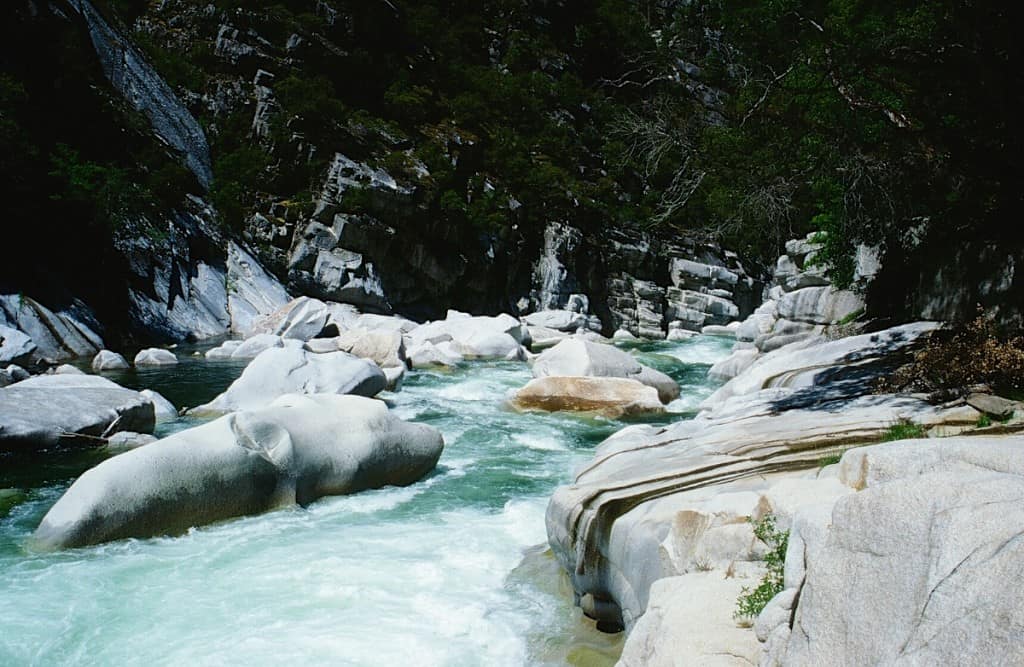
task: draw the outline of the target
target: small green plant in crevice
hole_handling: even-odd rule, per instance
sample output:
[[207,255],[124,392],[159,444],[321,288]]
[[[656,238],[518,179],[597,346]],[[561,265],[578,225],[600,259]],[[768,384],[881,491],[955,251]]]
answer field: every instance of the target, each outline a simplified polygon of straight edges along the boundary
[[768,551],[765,555],[766,573],[754,590],[744,587],[740,596],[737,600],[737,608],[733,618],[740,620],[751,620],[757,617],[772,598],[783,590],[785,556],[788,545],[789,531],[782,531],[777,528],[775,516],[768,514],[759,521],[752,521],[754,535],[769,547]]
[[891,425],[887,430],[883,438],[884,443],[899,440],[925,438],[926,434],[925,427],[906,420]]
[[984,428],[988,427],[992,425],[992,421],[988,414],[981,414],[976,423],[976,428]]
[[834,465],[839,463],[844,453],[845,452],[841,451],[836,453],[825,456],[819,459],[819,468],[823,468],[830,465]]

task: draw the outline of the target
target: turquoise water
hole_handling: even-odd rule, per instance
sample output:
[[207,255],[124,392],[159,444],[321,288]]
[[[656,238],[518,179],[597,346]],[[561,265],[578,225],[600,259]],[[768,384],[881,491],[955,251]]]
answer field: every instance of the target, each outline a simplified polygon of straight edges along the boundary
[[[451,373],[419,372],[408,375],[403,391],[385,396],[398,416],[436,426],[445,435],[446,450],[436,471],[416,485],[321,500],[311,505],[196,529],[181,537],[124,541],[54,554],[31,554],[23,546],[43,515],[80,472],[104,457],[97,451],[55,457],[34,465],[0,462],[0,607],[0,665],[256,665],[281,663],[343,665],[455,665],[612,664],[622,638],[599,634],[572,606],[571,594],[545,547],[544,511],[550,492],[586,460],[596,444],[621,427],[622,422],[565,415],[519,414],[506,409],[505,396],[531,378],[525,363],[474,363]],[[703,380],[708,364],[728,354],[728,341],[706,337],[687,343],[650,345],[637,352],[684,383],[683,395],[663,420],[686,418],[712,388]],[[151,386],[179,404],[193,405],[207,400],[241,371],[239,364],[191,359],[177,368],[126,373],[114,378],[134,387]],[[180,421],[164,431],[189,425]]]

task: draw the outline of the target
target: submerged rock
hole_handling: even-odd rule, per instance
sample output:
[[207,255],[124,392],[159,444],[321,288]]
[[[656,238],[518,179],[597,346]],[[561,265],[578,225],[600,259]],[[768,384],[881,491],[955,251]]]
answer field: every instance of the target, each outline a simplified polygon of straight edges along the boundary
[[273,348],[260,353],[246,368],[238,379],[224,392],[209,403],[193,408],[192,413],[220,413],[233,411],[258,409],[267,405],[282,395],[294,393],[323,394],[353,394],[371,397],[384,390],[387,383],[385,375],[375,363],[340,351],[322,354],[313,353],[294,345],[281,348]]
[[383,486],[412,484],[434,468],[443,449],[442,435],[430,426],[407,423],[390,414],[384,403],[361,397],[328,395],[285,395],[260,410],[238,412],[111,458],[84,473],[44,517],[32,538],[36,548],[50,550],[90,545],[123,538],[181,534],[190,528],[225,519],[313,501],[323,496],[347,494]]
[[30,450],[50,448],[59,445],[98,445],[101,437],[121,430],[148,433],[152,432],[155,422],[153,403],[144,396],[99,376],[79,374],[75,375],[45,375],[27,379],[0,390],[0,450]]

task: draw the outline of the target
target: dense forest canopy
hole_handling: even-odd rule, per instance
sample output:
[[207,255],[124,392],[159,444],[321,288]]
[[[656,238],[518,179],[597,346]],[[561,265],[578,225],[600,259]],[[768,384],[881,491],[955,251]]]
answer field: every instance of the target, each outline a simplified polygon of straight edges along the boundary
[[[852,250],[861,242],[910,253],[924,241],[942,244],[965,235],[1000,242],[1020,242],[1021,136],[1015,125],[1021,106],[1022,54],[1014,3],[949,0],[881,2],[870,0],[596,0],[372,1],[258,0],[242,2],[107,0],[95,3],[107,19],[130,35],[203,124],[211,142],[215,181],[209,194],[227,228],[241,229],[247,216],[273,202],[309,207],[335,151],[384,169],[400,180],[416,180],[422,213],[455,229],[502,238],[535,232],[551,221],[567,221],[588,230],[642,228],[709,236],[754,256],[772,258],[786,238],[816,230],[828,231],[827,256],[840,283],[852,276]],[[0,91],[0,175],[12,188],[5,224],[9,229],[33,219],[73,215],[97,235],[116,228],[118,219],[151,206],[172,206],[185,192],[204,194],[166,146],[151,140],[141,119],[103,87],[96,63],[80,56],[89,49],[70,27],[53,35],[51,23],[34,27],[29,8],[7,6],[18,21],[4,21]],[[263,68],[274,100],[265,131],[255,132],[251,107],[217,103],[230,76],[252,81]],[[231,54],[220,43],[227,26],[258,48]],[[354,191],[344,204],[356,213],[374,204]]]

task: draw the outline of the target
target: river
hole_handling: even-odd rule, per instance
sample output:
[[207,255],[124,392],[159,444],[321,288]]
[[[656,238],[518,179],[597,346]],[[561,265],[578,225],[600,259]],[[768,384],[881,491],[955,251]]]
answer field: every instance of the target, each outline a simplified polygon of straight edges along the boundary
[[[624,422],[559,414],[518,414],[504,407],[506,394],[530,380],[526,363],[477,363],[449,372],[410,372],[402,391],[384,396],[399,417],[432,425],[444,434],[446,447],[437,470],[416,485],[319,500],[315,504],[198,528],[181,537],[123,541],[53,554],[34,554],[24,546],[41,518],[80,472],[107,456],[101,451],[56,455],[35,462],[0,460],[0,665],[256,665],[284,663],[338,665],[611,665],[621,649],[621,636],[601,635],[572,605],[572,594],[545,545],[544,511],[550,493],[589,457],[595,445],[623,426]],[[659,421],[685,419],[713,387],[704,377],[710,364],[728,355],[730,340],[700,337],[680,343],[652,343],[636,349],[638,356],[679,380],[684,394]],[[208,401],[241,372],[241,363],[206,361],[179,349],[182,363],[174,368],[127,372],[109,377],[128,386],[154,388],[180,406]],[[160,426],[160,436],[195,424],[184,419]]]

